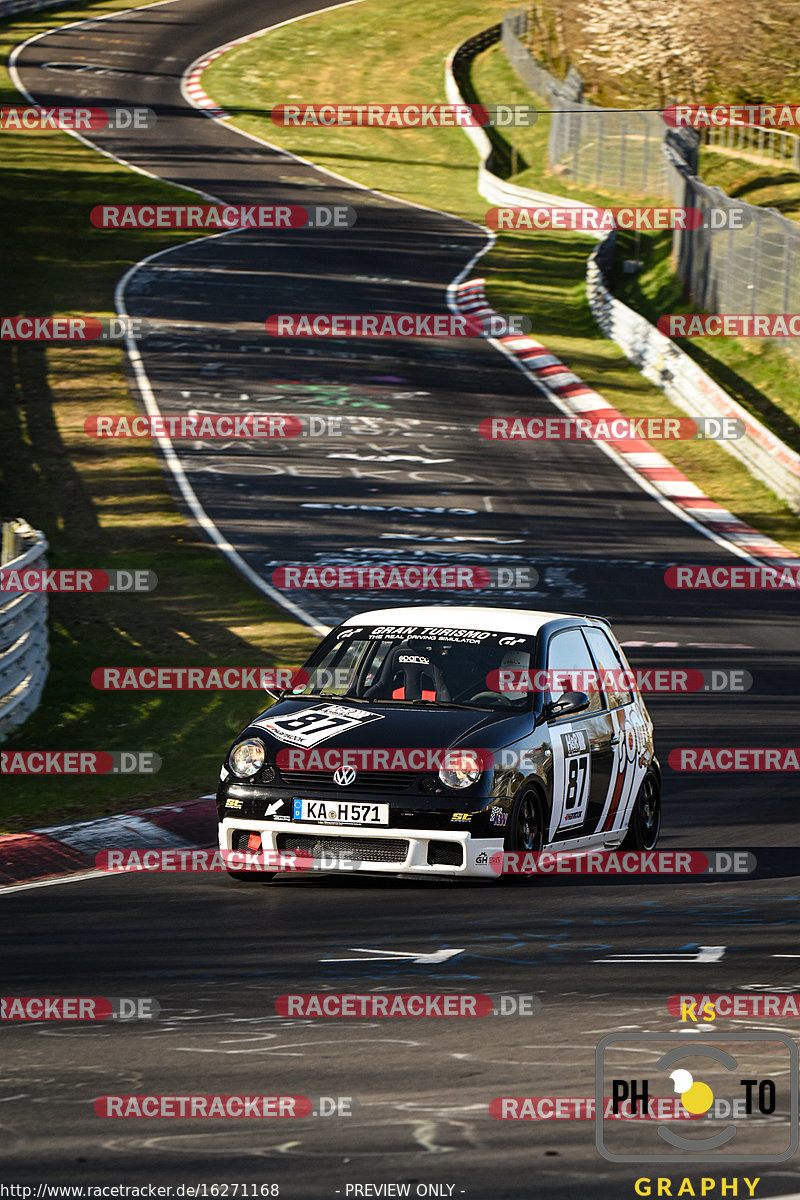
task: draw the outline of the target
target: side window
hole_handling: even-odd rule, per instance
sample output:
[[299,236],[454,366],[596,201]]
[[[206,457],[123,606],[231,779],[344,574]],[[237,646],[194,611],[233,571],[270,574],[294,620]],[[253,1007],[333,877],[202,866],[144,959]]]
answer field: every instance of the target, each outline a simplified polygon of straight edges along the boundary
[[333,647],[324,661],[325,665],[317,665],[311,673],[311,683],[314,690],[323,690],[341,695],[347,692],[352,683],[354,670],[364,651],[364,642],[356,639],[352,641],[341,641]]
[[605,632],[597,627],[585,627],[584,631],[599,669],[602,673],[611,672],[603,689],[607,697],[609,708],[616,708],[631,702],[633,698],[632,692],[622,686],[621,672],[628,674],[628,669],[623,664],[619,655]]
[[392,641],[386,641],[369,648],[372,650],[372,658],[367,671],[362,682],[361,693],[374,683],[385,660],[387,655],[394,644]]
[[[559,633],[550,639],[548,650],[547,668],[549,673],[557,672],[595,672],[595,667],[579,628]],[[557,700],[565,693],[571,691],[585,691],[589,696],[591,705],[578,717],[601,711],[602,705],[600,694],[596,688],[588,690],[579,678],[575,683],[566,678],[561,684],[554,682],[551,676],[550,681],[550,696],[553,701]]]

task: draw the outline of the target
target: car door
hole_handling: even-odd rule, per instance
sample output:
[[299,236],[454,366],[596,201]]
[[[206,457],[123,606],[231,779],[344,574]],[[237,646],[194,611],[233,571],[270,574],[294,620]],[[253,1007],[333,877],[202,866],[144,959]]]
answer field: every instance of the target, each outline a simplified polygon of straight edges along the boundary
[[602,694],[612,720],[615,731],[608,789],[597,817],[597,831],[610,834],[626,828],[638,789],[645,773],[646,757],[643,753],[647,739],[645,722],[635,702],[636,698],[632,690],[625,685],[625,677],[631,673],[610,633],[596,626],[586,626],[584,633],[599,671],[603,678]]
[[[586,691],[590,701],[589,707],[581,713],[552,718],[548,723],[553,761],[553,803],[548,841],[555,842],[591,834],[597,830],[609,790],[614,754],[615,726],[597,687],[579,686],[597,672],[580,627],[553,633],[547,647],[547,665],[550,701],[555,701],[568,691]],[[576,682],[555,683],[559,674],[578,676]]]

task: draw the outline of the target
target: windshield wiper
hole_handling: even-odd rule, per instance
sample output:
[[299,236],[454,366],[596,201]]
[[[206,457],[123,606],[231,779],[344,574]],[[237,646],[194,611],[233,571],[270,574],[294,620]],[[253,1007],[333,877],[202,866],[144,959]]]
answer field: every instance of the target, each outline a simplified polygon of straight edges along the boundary
[[346,700],[359,703],[370,703],[368,699],[355,697],[348,693],[337,693],[324,690],[303,694],[293,694],[292,698],[299,700],[304,700],[316,698],[330,698],[340,700]]
[[[373,698],[380,705],[386,704],[417,705],[428,705],[433,707],[466,709],[472,711],[481,711],[480,706],[464,704],[452,701],[436,700],[431,700],[422,698],[412,699],[403,699],[391,697],[383,699],[377,698]],[[367,701],[372,703],[372,699]]]

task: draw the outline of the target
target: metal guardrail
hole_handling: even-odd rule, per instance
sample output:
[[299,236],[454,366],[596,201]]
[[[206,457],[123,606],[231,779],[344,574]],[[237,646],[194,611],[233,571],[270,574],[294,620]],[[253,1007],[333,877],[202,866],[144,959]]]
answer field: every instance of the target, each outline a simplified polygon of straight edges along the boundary
[[705,149],[738,157],[773,162],[783,166],[791,166],[795,171],[800,172],[800,136],[789,131],[754,125],[730,125],[704,129],[701,134],[701,143]]
[[[49,671],[48,655],[47,598],[45,594],[0,592],[0,742],[26,721],[38,706]],[[2,522],[2,557],[0,564],[4,569],[22,570],[33,567],[40,569],[46,566],[47,541],[42,533],[33,529],[22,519]]]
[[613,296],[607,286],[603,266],[610,261],[616,236],[613,231],[590,256],[587,266],[587,297],[595,319],[604,334],[620,346],[628,359],[645,377],[661,389],[670,401],[692,417],[732,417],[744,422],[746,433],[742,439],[721,441],[722,447],[745,464],[749,471],[785,500],[794,512],[800,514],[800,456],[784,443],[718,385],[688,354],[636,312]]
[[[608,234],[591,234],[601,243],[587,261],[587,297],[594,316],[605,335],[614,340],[642,374],[662,390],[675,405],[692,416],[734,417],[744,421],[746,432],[740,440],[724,440],[719,443],[788,503],[794,511],[800,513],[800,457],[715,383],[680,347],[663,335],[642,316],[618,300],[608,291],[604,271],[617,239],[615,231]],[[492,204],[514,206],[592,207],[585,203],[513,185],[495,175],[491,169],[492,142],[481,127],[461,126],[480,156],[477,192]],[[472,37],[449,56],[445,70],[445,88],[449,103],[464,104],[453,67],[458,62],[460,74],[467,69],[469,58],[488,44]],[[688,140],[688,158],[696,139]]]

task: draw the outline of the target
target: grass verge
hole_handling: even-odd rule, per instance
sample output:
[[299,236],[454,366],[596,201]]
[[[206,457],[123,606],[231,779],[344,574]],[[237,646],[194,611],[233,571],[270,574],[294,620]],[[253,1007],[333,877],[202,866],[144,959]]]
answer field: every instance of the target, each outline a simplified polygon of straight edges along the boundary
[[[3,516],[23,516],[48,536],[51,567],[148,568],[159,576],[159,587],[152,595],[53,595],[50,599],[51,672],[40,708],[4,745],[3,750],[151,750],[164,760],[155,776],[4,777],[0,794],[0,833],[194,797],[214,790],[220,759],[232,737],[265,702],[259,693],[132,693],[95,691],[89,677],[97,666],[297,666],[318,639],[263,600],[185,520],[168,489],[161,461],[149,443],[91,441],[82,433],[85,418],[105,412],[135,413],[121,349],[111,344],[80,347],[3,342],[0,349],[0,490]],[[5,315],[113,315],[113,287],[127,268],[149,253],[197,236],[174,231],[161,235],[137,231],[102,232],[89,225],[88,212],[95,203],[185,202],[192,194],[127,170],[63,133],[5,134],[0,140],[0,195],[5,218],[0,227],[0,254],[7,265],[3,307]],[[16,43],[55,24],[130,7],[130,0],[62,9],[0,24],[3,61]],[[5,68],[0,73],[0,101],[20,102]]]
[[[366,0],[357,7],[328,12],[288,25],[225,54],[203,73],[204,88],[248,131],[346,177],[402,198],[482,222],[489,205],[476,195],[476,154],[464,134],[457,129],[278,128],[265,113],[275,104],[290,103],[393,101],[441,102],[445,99],[443,75],[444,58],[461,40],[501,19],[507,0],[483,0],[478,4],[455,0],[412,0],[388,6],[384,0]],[[585,296],[585,261],[594,243],[587,237],[565,234],[501,235],[479,269],[487,276],[487,292],[495,307],[530,314],[534,333],[627,416],[684,416],[632,367],[618,348],[598,332]],[[722,448],[707,442],[657,443],[663,454],[709,495],[767,534],[800,552],[800,521],[787,506]],[[571,187],[565,179],[542,170],[549,118],[543,117],[529,130],[514,130],[519,162],[529,163],[519,181],[529,186],[591,202],[608,203],[609,195]],[[484,103],[530,103],[530,97],[497,46],[480,55],[473,66],[472,84]],[[656,197],[641,197],[641,203],[658,202]]]

